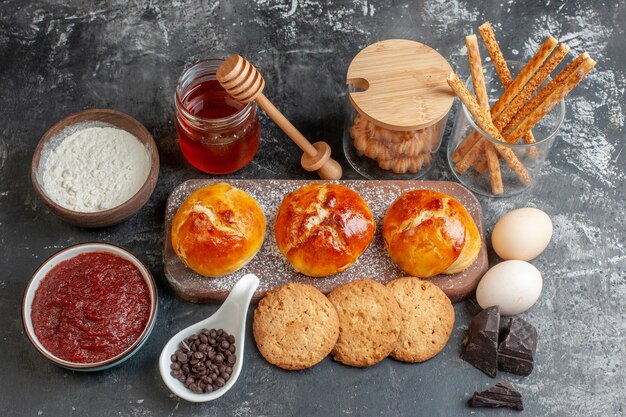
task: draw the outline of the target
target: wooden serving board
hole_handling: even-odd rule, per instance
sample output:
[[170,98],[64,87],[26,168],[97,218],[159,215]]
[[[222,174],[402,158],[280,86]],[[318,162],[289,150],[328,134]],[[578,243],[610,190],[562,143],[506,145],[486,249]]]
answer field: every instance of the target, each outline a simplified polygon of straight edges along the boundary
[[[455,197],[466,207],[478,226],[482,240],[481,250],[477,259],[468,269],[458,274],[434,276],[431,281],[437,285],[455,302],[461,301],[473,293],[488,266],[481,205],[472,193],[457,183],[441,181],[372,181],[356,180],[334,181],[358,192],[370,206],[377,223],[377,229],[373,242],[353,266],[338,274],[324,278],[311,278],[296,272],[277,248],[273,229],[276,212],[283,198],[288,193],[313,181],[303,180],[207,180],[200,179],[186,181],[175,188],[168,199],[166,208],[164,258],[165,274],[174,291],[183,299],[193,302],[223,301],[236,281],[246,273],[254,273],[260,278],[260,284],[253,297],[254,302],[258,301],[266,291],[275,289],[289,282],[297,282],[313,285],[326,294],[337,287],[354,279],[369,278],[383,283],[407,275],[394,264],[387,253],[382,239],[381,224],[386,210],[399,195],[412,189],[433,189]],[[249,193],[259,202],[266,216],[267,224],[265,240],[262,248],[252,261],[240,270],[230,275],[218,278],[205,278],[188,268],[176,255],[171,244],[171,222],[179,207],[186,198],[198,188],[219,182],[226,182]]]

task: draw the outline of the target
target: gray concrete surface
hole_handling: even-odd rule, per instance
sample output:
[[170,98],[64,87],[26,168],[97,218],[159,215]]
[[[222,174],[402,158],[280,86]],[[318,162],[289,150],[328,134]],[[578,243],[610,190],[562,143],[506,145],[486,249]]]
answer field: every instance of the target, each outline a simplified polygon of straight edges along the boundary
[[[508,59],[527,60],[548,32],[569,44],[575,54],[587,50],[600,65],[567,100],[567,119],[538,185],[524,195],[502,200],[481,198],[488,232],[499,216],[516,207],[531,206],[545,210],[554,220],[555,232],[549,248],[533,262],[544,274],[544,291],[537,305],[522,316],[537,326],[540,338],[535,372],[525,379],[501,373],[502,378],[520,387],[526,406],[523,416],[618,416],[626,414],[626,299],[624,103],[626,56],[624,49],[626,14],[624,2],[586,1],[428,0],[421,2],[291,0],[219,1],[35,1],[7,0],[0,2],[0,338],[0,412],[3,416],[329,416],[333,415],[490,416],[519,415],[514,411],[471,409],[464,404],[471,393],[496,382],[458,358],[466,326],[478,307],[470,301],[456,305],[457,321],[450,343],[437,358],[417,366],[388,360],[368,369],[353,369],[332,362],[330,358],[310,370],[288,374],[263,361],[251,339],[246,344],[245,366],[236,388],[211,404],[189,404],[171,395],[158,376],[157,357],[165,341],[178,330],[211,314],[218,306],[190,304],[179,299],[167,288],[162,266],[164,204],[169,191],[185,179],[206,177],[188,165],[178,149],[173,121],[173,91],[184,65],[206,56],[236,52],[248,57],[267,78],[266,93],[306,135],[331,141],[335,155],[340,157],[345,95],[344,77],[348,64],[359,48],[386,37],[417,39],[439,49],[463,76],[469,75],[463,40],[485,20],[492,20]],[[89,375],[67,371],[48,363],[30,345],[21,327],[20,302],[28,277],[44,259],[66,245],[88,241],[107,241],[126,247],[150,266],[160,290],[158,323],[144,348],[128,362],[111,370]],[[29,178],[31,156],[40,136],[50,125],[67,114],[90,107],[105,107],[127,112],[145,124],[158,142],[162,167],[158,186],[148,205],[139,214],[119,226],[86,231],[64,223],[49,212],[36,195]],[[255,160],[232,178],[314,178],[299,168],[300,151],[273,125],[263,118],[262,146]],[[440,153],[429,179],[452,179],[444,152]],[[347,178],[358,178],[341,156]],[[499,261],[490,250],[491,263]]]

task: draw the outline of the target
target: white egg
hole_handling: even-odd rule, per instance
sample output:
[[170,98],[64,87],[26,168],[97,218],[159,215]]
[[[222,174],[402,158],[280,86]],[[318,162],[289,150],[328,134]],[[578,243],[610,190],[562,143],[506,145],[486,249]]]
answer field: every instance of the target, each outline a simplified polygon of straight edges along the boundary
[[527,262],[516,260],[508,260],[500,263],[488,270],[479,283],[476,292],[476,297],[479,304],[483,309],[496,305],[500,306],[501,315],[506,316],[519,314],[529,309],[538,299],[541,293],[543,283],[541,274],[537,268]]
[[528,261],[533,259],[543,252],[548,245],[551,239],[553,231],[553,226],[550,217],[544,212],[538,209],[532,208],[522,208],[511,211],[499,219],[493,230],[491,238],[493,248],[498,255],[503,259],[508,260],[512,259]]

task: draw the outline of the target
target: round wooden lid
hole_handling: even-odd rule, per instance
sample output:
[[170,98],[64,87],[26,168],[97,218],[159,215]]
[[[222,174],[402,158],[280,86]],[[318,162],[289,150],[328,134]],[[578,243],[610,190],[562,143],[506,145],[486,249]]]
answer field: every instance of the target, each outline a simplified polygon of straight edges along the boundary
[[449,111],[454,101],[454,95],[446,81],[452,69],[444,57],[432,48],[416,41],[400,39],[392,39],[375,43],[360,51],[351,62],[347,74],[347,83],[355,88],[364,90],[349,93],[349,97],[356,110],[365,117],[377,125],[392,130],[419,130],[430,126],[441,120]]

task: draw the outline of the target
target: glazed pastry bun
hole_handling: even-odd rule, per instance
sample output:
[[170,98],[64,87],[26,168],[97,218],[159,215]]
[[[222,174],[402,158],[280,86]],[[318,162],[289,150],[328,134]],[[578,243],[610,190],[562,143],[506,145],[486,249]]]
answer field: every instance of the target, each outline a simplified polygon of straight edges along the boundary
[[367,248],[372,241],[376,227],[372,213],[368,205],[358,193],[344,186],[329,183],[321,184],[312,183],[286,195],[279,208],[275,224],[275,234],[278,247],[280,251],[297,271],[310,277],[323,277],[335,274],[349,268]]
[[451,196],[431,190],[413,190],[402,195],[390,206],[383,220],[382,232],[385,246],[392,260],[403,270],[414,277],[427,278],[443,273],[451,274],[459,272],[471,265],[478,255],[481,245],[480,235],[472,218],[463,205]]
[[199,189],[192,193],[179,208],[172,222],[172,245],[176,254],[189,268],[206,277],[218,277],[232,273],[242,268],[253,258],[262,246],[264,239],[266,223],[262,209],[254,198],[244,191],[223,183],[217,183]]
[[461,212],[465,218],[464,224],[465,226],[465,244],[459,256],[453,264],[441,273],[448,274],[455,274],[461,272],[474,263],[478,256],[481,248],[481,239],[479,231],[473,219],[465,207],[461,204]]

